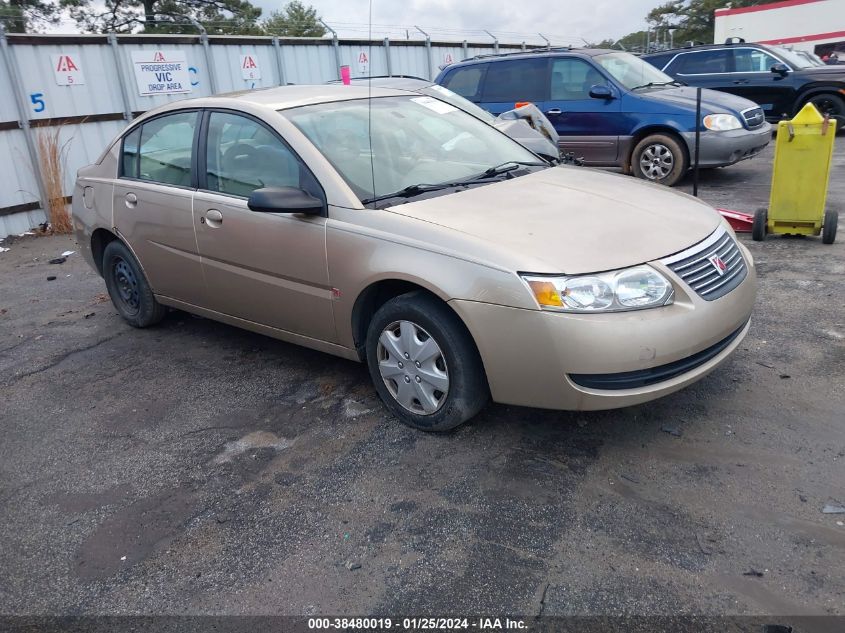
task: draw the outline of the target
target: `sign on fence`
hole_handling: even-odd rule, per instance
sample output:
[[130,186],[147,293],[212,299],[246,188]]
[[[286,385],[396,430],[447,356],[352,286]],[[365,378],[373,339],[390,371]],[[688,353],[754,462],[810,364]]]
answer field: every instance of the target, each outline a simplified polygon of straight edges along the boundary
[[242,54],[240,57],[240,64],[243,80],[257,80],[261,79],[261,74],[256,55],[251,54]]
[[78,85],[85,85],[85,77],[77,57],[66,54],[51,55],[52,65],[56,82],[59,86]]
[[192,91],[188,66],[185,53],[179,50],[144,50],[133,51],[131,55],[138,89],[141,96],[149,96],[161,94],[187,93]]
[[358,55],[357,60],[358,71],[360,75],[365,76],[369,75],[369,56],[367,51],[361,50]]

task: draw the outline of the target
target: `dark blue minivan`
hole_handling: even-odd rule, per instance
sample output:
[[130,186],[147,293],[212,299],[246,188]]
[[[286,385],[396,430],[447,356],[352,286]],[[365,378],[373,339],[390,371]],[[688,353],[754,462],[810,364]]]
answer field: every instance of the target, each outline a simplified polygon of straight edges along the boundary
[[756,104],[744,98],[710,90],[703,90],[701,121],[696,121],[695,89],[674,80],[651,65],[629,53],[602,49],[545,49],[532,51],[478,57],[448,66],[437,77],[436,82],[497,115],[513,108],[520,102],[532,102],[544,112],[559,133],[562,152],[573,152],[593,166],[618,166],[639,177],[668,185],[674,185],[689,169],[694,150],[696,124],[700,125],[700,166],[705,167],[726,166],[754,156],[771,141],[771,127]]

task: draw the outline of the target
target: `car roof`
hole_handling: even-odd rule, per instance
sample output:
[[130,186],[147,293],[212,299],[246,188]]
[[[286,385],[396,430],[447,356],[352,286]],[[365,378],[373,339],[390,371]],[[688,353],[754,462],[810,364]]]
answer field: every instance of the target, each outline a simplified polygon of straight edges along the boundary
[[212,107],[217,102],[225,100],[241,101],[275,110],[279,110],[322,103],[361,99],[372,97],[407,96],[407,92],[383,87],[360,85],[345,85],[321,84],[319,85],[292,85],[225,93],[208,97],[182,100],[176,103],[181,107]]
[[729,48],[746,47],[755,47],[763,49],[768,49],[766,45],[753,42],[746,42],[742,42],[711,44],[706,44],[668,49],[645,54],[642,55],[643,58],[647,58],[672,54],[677,54],[685,52],[691,52],[709,50],[716,50]]
[[502,61],[517,58],[531,58],[556,57],[570,55],[585,57],[593,57],[604,54],[625,52],[611,49],[571,48],[534,49],[505,53],[479,55],[472,58],[451,64],[443,69],[446,70],[457,66],[468,65],[479,63]]

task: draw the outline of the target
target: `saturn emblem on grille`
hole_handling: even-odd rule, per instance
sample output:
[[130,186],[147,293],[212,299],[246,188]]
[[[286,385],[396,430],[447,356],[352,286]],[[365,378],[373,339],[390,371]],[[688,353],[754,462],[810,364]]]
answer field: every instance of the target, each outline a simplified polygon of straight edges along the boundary
[[714,254],[707,259],[712,265],[715,269],[719,276],[724,276],[727,270],[727,265],[718,255]]

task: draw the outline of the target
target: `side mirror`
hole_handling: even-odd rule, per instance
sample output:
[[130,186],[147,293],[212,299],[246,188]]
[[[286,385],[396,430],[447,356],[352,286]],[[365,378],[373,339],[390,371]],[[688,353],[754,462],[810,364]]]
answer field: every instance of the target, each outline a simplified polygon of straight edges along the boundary
[[786,64],[782,63],[777,63],[773,65],[770,69],[772,73],[778,74],[782,76],[786,76],[789,72],[789,68]]
[[323,213],[325,206],[322,201],[301,189],[293,187],[268,187],[253,191],[248,200],[247,205],[249,209],[259,212],[282,213],[292,213],[318,215]]
[[613,93],[609,87],[605,85],[593,85],[589,91],[589,95],[591,98],[607,100],[612,100],[614,97]]

